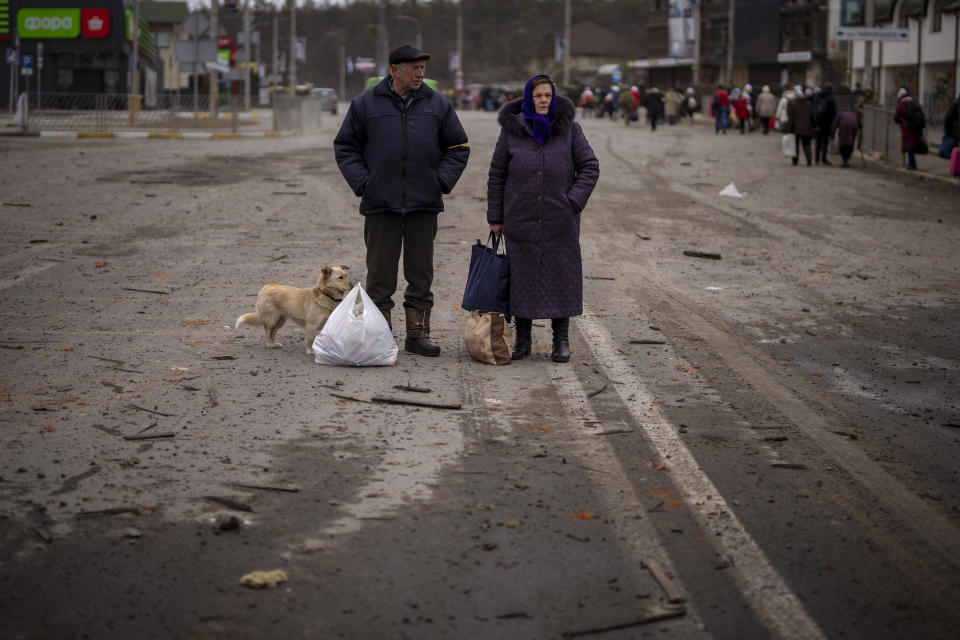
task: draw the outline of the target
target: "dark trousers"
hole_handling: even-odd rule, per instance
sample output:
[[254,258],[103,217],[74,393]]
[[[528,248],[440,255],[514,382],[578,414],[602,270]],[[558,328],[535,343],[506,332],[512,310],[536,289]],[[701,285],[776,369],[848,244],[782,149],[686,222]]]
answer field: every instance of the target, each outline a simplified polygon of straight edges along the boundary
[[793,160],[794,165],[798,164],[801,146],[802,147],[808,167],[811,163],[811,135],[796,135],[797,153]]
[[816,134],[815,157],[815,162],[827,162],[827,153],[830,137],[830,133],[828,129],[821,128]]
[[769,131],[769,123],[770,117],[760,117],[760,119],[764,135],[768,135]]
[[655,131],[656,129],[658,117],[657,115],[648,115],[648,117],[652,131]]
[[432,291],[434,242],[438,225],[438,214],[429,212],[412,212],[405,214],[387,212],[366,214],[364,228],[364,239],[367,251],[366,258],[367,276],[365,289],[378,308],[393,309],[392,297],[397,288],[399,262],[402,250],[404,276],[407,282],[403,306],[423,311],[432,309],[434,300]]
[[854,146],[841,146],[839,148],[842,159],[844,165],[848,164],[850,158],[853,152]]

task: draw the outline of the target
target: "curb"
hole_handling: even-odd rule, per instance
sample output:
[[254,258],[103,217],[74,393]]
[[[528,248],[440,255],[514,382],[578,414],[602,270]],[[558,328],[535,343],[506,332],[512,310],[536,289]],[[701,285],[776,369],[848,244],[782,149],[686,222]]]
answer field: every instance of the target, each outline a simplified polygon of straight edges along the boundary
[[267,131],[263,132],[168,132],[158,131],[154,132],[146,131],[115,132],[111,131],[32,131],[4,132],[0,131],[0,136],[15,136],[61,138],[94,139],[138,138],[153,139],[236,139],[274,137],[290,137],[294,132]]

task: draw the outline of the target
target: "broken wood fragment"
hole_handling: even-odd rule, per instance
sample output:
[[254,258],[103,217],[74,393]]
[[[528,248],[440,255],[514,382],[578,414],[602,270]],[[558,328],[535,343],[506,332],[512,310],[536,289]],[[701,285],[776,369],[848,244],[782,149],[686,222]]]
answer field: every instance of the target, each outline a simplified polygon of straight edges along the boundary
[[195,392],[195,391],[199,391],[202,389],[187,385],[181,385],[180,388],[184,390]]
[[216,503],[234,510],[249,512],[253,512],[252,508],[249,504],[228,498],[215,496],[205,496],[206,500]]
[[614,277],[596,276],[588,275],[583,277],[585,277],[585,279],[594,280],[607,280],[614,281],[615,279]]
[[775,462],[771,464],[771,467],[776,468],[790,469],[805,470],[808,468],[806,465],[798,463],[780,462]]
[[105,515],[116,515],[128,513],[139,513],[139,507],[113,507],[113,508],[91,511],[81,511],[76,515],[79,517],[91,517]]
[[685,614],[687,610],[686,606],[675,606],[677,607],[663,608],[648,612],[635,620],[602,627],[571,631],[567,631],[562,634],[564,638],[570,638],[605,633],[612,631],[623,629],[681,616]]
[[629,341],[629,344],[634,344],[657,345],[662,345],[667,343],[663,340],[645,339],[634,339]]
[[332,393],[329,395],[339,398],[347,400],[352,401],[363,403],[370,403],[370,401],[365,400],[351,396],[336,393]]
[[719,260],[722,258],[721,254],[689,250],[683,251],[683,255],[693,257],[707,259]]
[[176,414],[170,414],[157,411],[146,408],[133,404],[129,404],[126,406],[133,409],[160,415],[166,417],[172,417]]
[[134,441],[154,439],[162,439],[175,437],[175,432],[160,432],[156,433],[151,433],[143,434],[145,433],[124,436],[124,439],[128,441]]
[[612,429],[594,432],[592,435],[599,436],[604,436],[620,434],[633,433],[635,430],[624,428],[622,429]]
[[607,389],[609,383],[604,383],[603,386],[596,390],[591,392],[588,392],[586,396],[587,398],[591,398],[596,396],[603,392],[603,391]]
[[33,206],[29,203],[7,202],[3,202],[3,206],[14,207],[30,207]]
[[461,403],[449,403],[429,402],[417,400],[388,397],[386,396],[374,396],[370,401],[374,403],[380,403],[416,406],[420,407],[457,410],[462,409]]
[[417,387],[412,386],[408,385],[394,385],[393,388],[396,389],[410,392],[423,393],[428,393],[433,390],[429,388]]
[[771,436],[762,438],[762,441],[773,442],[780,442],[787,441],[789,437],[783,436]]
[[644,563],[651,574],[658,582],[666,595],[669,603],[676,603],[685,602],[684,598],[679,590],[667,574],[666,570],[660,562],[654,558],[650,557],[644,559]]
[[245,483],[233,483],[235,486],[245,488],[263,490],[269,491],[286,492],[294,493],[299,491],[299,488],[291,485],[268,485]]
[[236,358],[235,356],[229,355],[215,355],[217,356],[213,356],[209,359],[222,361],[231,360],[235,360]]
[[643,235],[639,233],[635,233],[637,237],[642,240],[647,241],[651,240],[650,236]]
[[140,292],[154,294],[168,295],[171,292],[159,290],[150,290],[134,288],[121,287],[122,290],[136,292]]
[[270,262],[276,262],[283,259],[288,257],[288,254],[284,254],[274,258],[270,258]]

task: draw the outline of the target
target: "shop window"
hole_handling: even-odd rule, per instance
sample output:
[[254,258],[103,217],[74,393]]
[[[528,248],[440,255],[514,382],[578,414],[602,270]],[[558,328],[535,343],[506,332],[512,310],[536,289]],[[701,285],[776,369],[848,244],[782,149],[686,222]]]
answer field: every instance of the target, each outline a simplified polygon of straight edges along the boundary
[[168,31],[159,31],[157,32],[153,32],[154,37],[158,48],[170,48],[171,44],[171,33]]

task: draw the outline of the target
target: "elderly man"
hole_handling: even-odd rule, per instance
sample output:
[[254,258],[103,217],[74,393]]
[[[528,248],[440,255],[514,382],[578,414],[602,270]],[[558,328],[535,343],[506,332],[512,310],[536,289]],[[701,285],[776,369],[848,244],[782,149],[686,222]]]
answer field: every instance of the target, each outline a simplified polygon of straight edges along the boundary
[[361,197],[359,211],[365,216],[364,237],[366,248],[366,290],[391,326],[392,297],[396,290],[401,250],[407,286],[404,293],[406,324],[405,351],[419,355],[438,356],[441,348],[430,340],[430,316],[434,301],[432,290],[434,241],[438,224],[438,213],[443,210],[442,194],[450,193],[466,167],[469,151],[467,136],[451,104],[423,82],[428,54],[410,45],[403,45],[389,54],[390,75],[354,99],[334,141],[335,156],[342,174],[356,195]]

